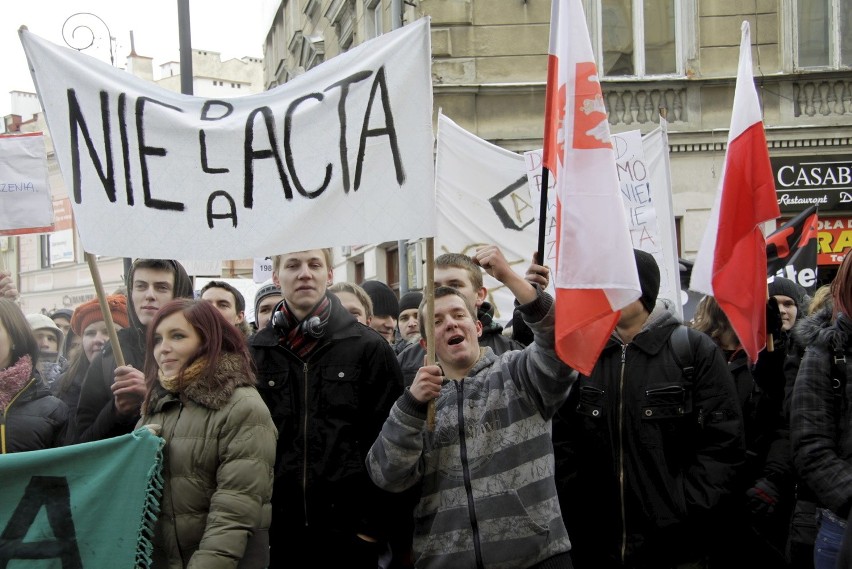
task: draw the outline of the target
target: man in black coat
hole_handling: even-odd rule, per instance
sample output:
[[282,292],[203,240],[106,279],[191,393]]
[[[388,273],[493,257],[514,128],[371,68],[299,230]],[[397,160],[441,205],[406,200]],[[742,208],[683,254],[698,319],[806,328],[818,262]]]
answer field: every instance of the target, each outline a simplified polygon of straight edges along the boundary
[[125,280],[128,292],[127,307],[130,326],[116,332],[125,364],[118,367],[113,347],[108,342],[92,362],[81,387],[80,401],[77,409],[74,442],[89,442],[122,435],[132,431],[140,416],[140,408],[147,391],[143,372],[146,344],[146,326],[153,318],[159,308],[174,298],[193,298],[194,294],[191,280],[182,266],[177,261],[160,259],[136,259]]
[[284,298],[274,309],[271,323],[250,338],[250,349],[258,369],[258,389],[269,408],[279,432],[272,503],[272,521],[270,529],[271,567],[284,567],[296,559],[307,559],[312,567],[377,568],[380,556],[386,553],[391,529],[400,525],[405,508],[397,508],[398,496],[379,490],[368,477],[365,462],[366,455],[378,435],[394,401],[402,394],[402,377],[390,344],[376,331],[358,322],[327,289],[333,278],[331,249],[317,249],[274,256],[273,263],[273,282],[280,287]]

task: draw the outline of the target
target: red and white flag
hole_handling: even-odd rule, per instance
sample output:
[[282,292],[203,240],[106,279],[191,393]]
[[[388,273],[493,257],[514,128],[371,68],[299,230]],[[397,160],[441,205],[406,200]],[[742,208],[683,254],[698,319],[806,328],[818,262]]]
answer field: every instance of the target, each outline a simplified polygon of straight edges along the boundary
[[557,200],[556,311],[556,352],[566,364],[584,374],[590,374],[620,315],[620,309],[640,297],[640,289],[626,215],[622,204],[608,121],[581,0],[552,0],[544,146],[544,165],[554,177]]
[[749,22],[743,21],[739,65],[725,163],[721,182],[692,272],[690,288],[714,296],[729,320],[750,360],[755,362],[759,352],[766,344],[765,306],[767,298],[767,263],[765,239],[761,224],[780,216],[757,91],[754,85]]

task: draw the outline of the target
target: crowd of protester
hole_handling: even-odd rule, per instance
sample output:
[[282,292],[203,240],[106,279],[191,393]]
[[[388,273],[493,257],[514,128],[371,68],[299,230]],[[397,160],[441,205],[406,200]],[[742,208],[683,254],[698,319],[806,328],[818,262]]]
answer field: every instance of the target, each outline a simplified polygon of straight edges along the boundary
[[[168,259],[136,259],[122,290],[105,297],[106,315],[98,298],[51,314],[22,314],[13,276],[0,272],[0,454],[100,441],[146,426],[165,439],[164,493],[154,540],[153,567],[275,568],[302,560],[312,566],[378,569],[487,567],[553,569],[721,569],[734,568],[805,569],[852,568],[852,415],[847,377],[852,357],[852,254],[844,259],[834,280],[811,295],[795,282],[778,276],[768,282],[766,311],[767,347],[751,362],[730,322],[714,297],[703,297],[691,321],[683,322],[672,302],[658,297],[661,273],[652,255],[634,250],[642,296],[624,308],[593,370],[586,376],[562,363],[555,352],[555,302],[547,292],[551,271],[534,257],[523,276],[510,267],[498,246],[486,245],[469,255],[445,252],[434,260],[433,323],[422,290],[398,295],[386,282],[334,282],[332,250],[316,249],[273,256],[273,275],[253,297],[255,322],[246,320],[244,296],[224,281],[212,281],[197,294],[182,264]],[[482,275],[492,276],[516,296],[509,330],[498,324]],[[119,345],[108,341],[113,326]]]

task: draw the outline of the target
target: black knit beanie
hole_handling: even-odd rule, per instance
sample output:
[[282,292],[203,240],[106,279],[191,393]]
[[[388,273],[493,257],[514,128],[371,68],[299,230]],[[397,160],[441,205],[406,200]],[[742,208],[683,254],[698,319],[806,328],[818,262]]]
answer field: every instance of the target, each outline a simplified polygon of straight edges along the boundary
[[423,294],[418,291],[411,291],[403,294],[399,301],[399,313],[401,314],[403,311],[411,309],[418,309],[423,299]]
[[797,307],[800,305],[801,295],[797,285],[792,281],[786,278],[776,276],[772,282],[768,284],[768,288],[769,296],[783,295],[791,298],[796,303]]
[[642,294],[639,300],[649,313],[653,311],[659,291],[661,278],[659,268],[656,261],[653,256],[645,251],[634,249],[634,253],[640,286]]
[[399,314],[399,302],[393,290],[386,284],[380,281],[372,280],[361,283],[361,287],[365,290],[372,300],[373,306],[373,314],[380,317],[389,315],[396,319]]

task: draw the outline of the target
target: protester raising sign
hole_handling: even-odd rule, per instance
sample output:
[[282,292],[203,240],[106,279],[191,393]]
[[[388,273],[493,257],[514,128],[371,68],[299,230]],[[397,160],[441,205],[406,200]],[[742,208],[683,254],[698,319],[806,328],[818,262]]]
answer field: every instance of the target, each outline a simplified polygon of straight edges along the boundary
[[293,250],[435,236],[435,219],[429,18],[425,18],[362,44],[322,64],[286,84],[260,94],[228,99],[208,99],[173,93],[75,51],[45,41],[22,28],[19,33],[47,119],[84,248],[94,254],[137,257],[162,257],[201,260],[259,257]]

